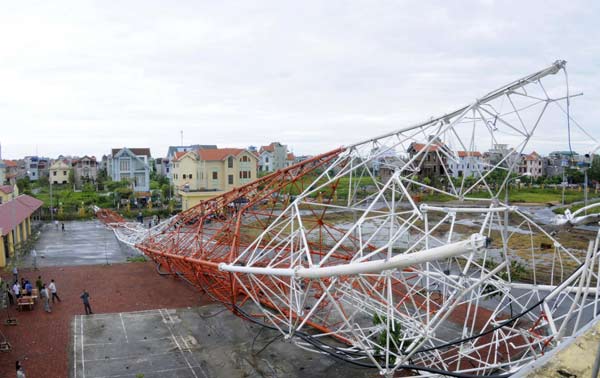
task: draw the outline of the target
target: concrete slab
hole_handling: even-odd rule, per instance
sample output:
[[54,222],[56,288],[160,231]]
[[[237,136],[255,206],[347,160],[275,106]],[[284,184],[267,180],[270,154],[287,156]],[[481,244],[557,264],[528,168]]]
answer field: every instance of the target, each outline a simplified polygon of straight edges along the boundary
[[[102,264],[125,262],[127,257],[140,255],[136,251],[118,242],[115,237],[114,233],[97,220],[90,221],[65,221],[65,232],[61,231],[60,224],[58,228],[51,224],[46,224],[42,227],[40,237],[35,246],[38,255],[37,262],[38,267],[51,266],[64,266]],[[23,266],[32,266],[32,257],[28,254],[23,262]]]
[[238,318],[220,305],[210,305],[202,307],[172,310],[162,309],[137,312],[76,316],[72,323],[71,378],[129,377],[134,378],[174,377],[183,378],[234,377],[374,377],[379,375],[375,370],[359,368],[333,359],[328,356],[308,352],[283,339],[278,333]]

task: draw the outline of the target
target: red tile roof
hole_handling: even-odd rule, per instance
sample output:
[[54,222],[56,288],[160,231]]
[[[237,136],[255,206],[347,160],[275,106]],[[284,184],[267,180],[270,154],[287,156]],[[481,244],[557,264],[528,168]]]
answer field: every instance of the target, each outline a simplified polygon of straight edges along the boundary
[[470,156],[477,157],[481,157],[482,155],[480,152],[476,151],[457,151],[459,157],[464,158],[462,157]]
[[2,230],[2,236],[6,235],[25,219],[42,206],[43,202],[33,197],[26,195],[21,195],[10,201],[0,205],[0,227]]
[[4,160],[5,165],[8,167],[17,167],[17,163],[14,161],[8,160]]
[[273,142],[268,145],[264,146],[261,146],[259,150],[259,154],[265,151],[272,152],[274,152],[276,144],[277,145],[281,146],[281,142]]
[[201,160],[215,161],[216,160],[223,160],[227,157],[231,155],[236,156],[245,151],[244,149],[234,148],[220,148],[218,149],[204,149],[197,152]]
[[[425,148],[426,144],[416,143],[412,143],[410,147],[412,147],[416,152],[420,152],[421,151]],[[437,144],[432,144],[428,147],[427,152],[433,152],[438,151],[441,146]]]
[[524,157],[526,158],[523,159],[531,161],[535,160],[539,160],[540,159],[540,155],[537,152],[533,151],[532,153]]
[[175,152],[175,154],[173,160],[173,161],[177,161],[178,160],[182,157],[189,152],[193,152],[191,151],[181,151],[179,152]]
[[0,186],[0,191],[1,191],[6,194],[8,194],[12,193],[14,189],[13,186],[9,185],[4,185]]
[[292,153],[288,153],[287,156],[287,160],[292,160],[292,162],[295,158],[294,154]]

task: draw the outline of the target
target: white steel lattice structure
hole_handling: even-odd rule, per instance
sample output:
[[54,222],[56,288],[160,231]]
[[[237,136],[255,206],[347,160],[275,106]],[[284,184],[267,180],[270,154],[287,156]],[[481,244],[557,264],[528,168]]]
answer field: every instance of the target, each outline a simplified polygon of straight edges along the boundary
[[[550,143],[591,152],[599,143],[570,116],[568,85],[564,60],[487,94],[467,106],[440,117],[327,153],[221,196],[170,219],[130,242],[164,267],[183,276],[244,317],[276,329],[303,348],[330,354],[351,363],[372,367],[389,376],[509,376],[545,353],[551,353],[561,342],[598,317],[600,273],[599,236],[592,235],[590,240],[568,239],[564,228],[590,222],[597,217],[577,217],[579,212],[559,218],[552,227],[539,225],[532,214],[506,203],[504,190],[524,172],[523,155],[529,149]],[[119,237],[129,238],[130,229]]]

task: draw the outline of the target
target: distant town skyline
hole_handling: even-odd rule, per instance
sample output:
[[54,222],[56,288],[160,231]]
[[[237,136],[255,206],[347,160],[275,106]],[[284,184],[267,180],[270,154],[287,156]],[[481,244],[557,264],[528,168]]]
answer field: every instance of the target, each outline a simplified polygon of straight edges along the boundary
[[[180,145],[180,130],[184,130],[184,144],[208,143],[226,147],[245,147],[277,140],[289,145],[295,154],[318,154],[451,111],[506,83],[547,66],[557,59],[566,59],[572,93],[584,92],[584,96],[573,99],[572,114],[584,127],[597,135],[600,116],[600,46],[600,30],[597,26],[600,2],[578,1],[548,5],[544,1],[506,3],[486,0],[459,7],[444,3],[371,3],[275,2],[251,3],[177,2],[167,8],[158,2],[94,3],[72,1],[65,8],[42,2],[6,4],[0,17],[0,121],[3,158],[14,159],[29,155],[53,157],[63,154],[103,156],[113,148],[127,146],[150,147],[154,156],[162,156],[169,145]],[[566,149],[566,124],[558,119],[543,144],[532,144],[526,151],[547,152]],[[573,140],[573,149],[581,153],[586,140]]]

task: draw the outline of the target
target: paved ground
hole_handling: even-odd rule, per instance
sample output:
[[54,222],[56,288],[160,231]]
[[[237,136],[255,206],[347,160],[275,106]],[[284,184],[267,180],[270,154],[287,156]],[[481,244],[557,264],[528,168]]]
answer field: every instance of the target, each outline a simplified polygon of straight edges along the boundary
[[[138,255],[136,251],[123,245],[116,240],[113,232],[97,220],[91,221],[77,221],[65,222],[65,232],[51,224],[45,224],[42,229],[40,237],[36,244],[36,248],[38,255],[37,262],[38,266],[64,266],[101,264],[125,262],[127,257]],[[32,266],[32,259],[29,254],[22,263],[23,266]]]
[[[298,377],[311,376],[328,378],[378,376],[375,371],[361,369],[333,360],[329,357],[307,352],[284,340],[272,331],[262,328],[236,317],[219,305],[210,304],[210,300],[181,280],[157,274],[152,262],[119,263],[138,253],[120,245],[109,230],[96,221],[65,222],[65,233],[46,224],[36,246],[40,270],[20,268],[21,276],[34,282],[39,274],[45,283],[55,279],[62,302],[54,304],[52,313],[45,313],[41,304],[37,303],[32,311],[16,312],[14,305],[9,307],[10,314],[18,319],[19,325],[13,327],[0,324],[0,329],[14,349],[8,353],[0,353],[0,377],[14,377],[14,362],[20,359],[29,377],[60,378],[139,377],[140,372],[146,378],[167,377]],[[84,287],[90,294],[94,315],[85,316],[79,295]],[[27,268],[31,263],[31,256],[19,263]],[[11,279],[12,275],[7,271],[2,273],[2,279]],[[9,313],[4,310],[0,310],[2,323]]]
[[196,308],[152,310],[148,311],[86,316],[76,316],[73,321],[73,337],[72,346],[73,370],[70,376],[77,378],[123,377],[166,378],[250,377],[372,377],[377,375],[376,371],[358,368],[301,349],[289,342],[283,340],[279,333],[254,325],[235,316],[220,305],[215,304]]
[[[46,283],[53,277],[56,281],[59,295],[63,301],[54,305],[52,313],[45,313],[39,302],[32,311],[16,312],[13,305],[9,310],[19,321],[19,326],[9,327],[2,324],[0,328],[14,348],[11,353],[0,353],[0,377],[14,377],[14,362],[18,359],[23,362],[28,378],[66,378],[73,372],[69,359],[72,355],[72,324],[74,316],[85,314],[79,295],[84,287],[91,294],[91,305],[94,313],[110,313],[145,310],[161,308],[177,308],[207,304],[209,300],[182,281],[157,274],[153,264],[136,262],[110,265],[91,265],[67,267],[46,267],[34,272],[23,268],[22,275],[29,280],[34,280],[39,274]],[[6,310],[0,310],[0,319],[3,323],[6,318]],[[3,278],[9,278],[11,274],[3,273]]]

